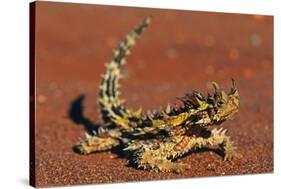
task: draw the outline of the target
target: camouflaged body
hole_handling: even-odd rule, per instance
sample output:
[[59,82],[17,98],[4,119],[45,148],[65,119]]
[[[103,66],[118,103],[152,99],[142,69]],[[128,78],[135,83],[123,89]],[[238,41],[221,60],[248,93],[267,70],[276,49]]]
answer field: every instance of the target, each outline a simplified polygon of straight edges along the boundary
[[141,109],[135,111],[126,107],[123,99],[120,99],[119,84],[119,80],[122,76],[120,68],[125,64],[125,58],[130,52],[131,48],[135,45],[137,40],[149,24],[150,18],[148,17],[122,40],[118,47],[114,50],[112,61],[106,64],[106,71],[102,78],[98,102],[100,106],[101,114],[105,124],[99,128],[97,132],[87,133],[85,139],[75,146],[76,151],[82,154],[88,154],[100,151],[110,150],[116,147],[121,148],[124,152],[128,152],[128,160],[139,168],[160,171],[170,171],[179,172],[187,167],[180,163],[176,163],[175,160],[192,150],[205,147],[214,147],[222,150],[224,156],[224,160],[231,160],[234,154],[235,148],[229,136],[226,135],[226,129],[219,129],[215,128],[211,129],[212,125],[217,125],[227,120],[232,118],[234,114],[238,112],[239,104],[239,94],[233,79],[230,92],[224,92],[216,82],[211,82],[214,88],[214,92],[205,97],[199,92],[194,92],[186,95],[179,100],[183,103],[180,107],[172,107],[169,105],[161,111],[148,111],[144,113]]

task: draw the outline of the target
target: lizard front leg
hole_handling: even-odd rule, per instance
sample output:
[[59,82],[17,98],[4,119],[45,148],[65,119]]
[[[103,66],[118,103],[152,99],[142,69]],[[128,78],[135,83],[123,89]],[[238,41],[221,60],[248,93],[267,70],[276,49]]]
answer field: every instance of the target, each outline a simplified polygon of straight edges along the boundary
[[227,130],[222,128],[218,129],[217,130],[216,128],[211,131],[211,135],[207,140],[209,144],[213,146],[215,145],[222,149],[224,153],[224,160],[229,160],[233,159],[233,157],[235,153],[236,148],[234,145],[233,141],[231,141],[230,137],[226,135]]
[[194,135],[190,136],[186,136],[181,140],[183,141],[179,142],[175,148],[177,148],[180,153],[185,154],[191,150],[197,149],[205,147],[214,146],[219,147],[224,153],[224,160],[230,160],[234,157],[236,147],[233,144],[229,136],[226,135],[227,130],[222,128],[218,129],[214,128],[211,132],[210,136],[206,137],[196,136]]
[[223,150],[224,154],[224,160],[230,160],[234,157],[236,147],[234,145],[229,136],[226,135],[227,130],[225,129],[216,129],[216,128],[211,131],[211,135],[208,137],[202,137],[193,135],[191,136],[184,136],[173,148],[174,154],[177,154],[173,156],[173,157],[177,158],[189,152],[189,151],[199,149],[204,147],[213,146],[217,146]]

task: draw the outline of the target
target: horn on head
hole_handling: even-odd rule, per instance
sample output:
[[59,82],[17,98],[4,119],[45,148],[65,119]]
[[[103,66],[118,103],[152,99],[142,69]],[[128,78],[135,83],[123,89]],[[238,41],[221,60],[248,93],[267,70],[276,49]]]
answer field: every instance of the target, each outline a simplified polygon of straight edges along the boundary
[[229,94],[237,94],[238,96],[238,90],[237,89],[235,80],[232,78],[232,86]]
[[217,83],[213,81],[214,82],[211,82],[214,88],[216,93],[219,92],[221,92],[221,88],[220,87]]

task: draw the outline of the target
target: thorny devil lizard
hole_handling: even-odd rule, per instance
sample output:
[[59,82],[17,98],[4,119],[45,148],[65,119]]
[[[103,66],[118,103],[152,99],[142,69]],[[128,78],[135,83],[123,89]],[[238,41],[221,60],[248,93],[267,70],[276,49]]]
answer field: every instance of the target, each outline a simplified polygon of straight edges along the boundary
[[119,147],[123,152],[127,152],[129,162],[139,168],[157,171],[168,172],[181,172],[185,166],[181,163],[177,163],[176,160],[189,152],[203,147],[209,149],[212,147],[222,152],[225,160],[231,160],[234,154],[235,148],[229,136],[226,135],[226,129],[219,129],[215,128],[209,130],[211,125],[217,125],[227,120],[232,118],[234,114],[238,112],[239,104],[239,95],[234,81],[232,78],[232,86],[229,93],[224,92],[216,82],[212,82],[214,89],[214,93],[205,97],[200,93],[195,91],[191,94],[187,94],[180,99],[183,104],[179,107],[172,107],[169,105],[161,111],[150,111],[143,113],[141,109],[137,111],[133,111],[125,106],[124,100],[119,98],[120,95],[118,82],[121,77],[120,69],[125,63],[125,57],[130,53],[130,49],[134,46],[137,40],[148,26],[151,18],[147,17],[144,21],[131,32],[127,34],[125,38],[114,51],[113,58],[110,63],[106,63],[106,71],[102,78],[98,100],[101,110],[102,117],[105,123],[97,131],[90,134],[86,133],[86,138],[73,148],[81,154],[89,154],[95,152],[110,150]]

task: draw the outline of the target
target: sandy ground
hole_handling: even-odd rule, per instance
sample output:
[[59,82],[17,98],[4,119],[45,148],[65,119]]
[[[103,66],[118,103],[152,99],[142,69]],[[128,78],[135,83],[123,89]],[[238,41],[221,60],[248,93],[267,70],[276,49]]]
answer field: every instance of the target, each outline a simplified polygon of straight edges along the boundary
[[[40,2],[37,6],[36,19],[36,98],[36,186],[56,186],[92,183],[106,183],[151,180],[183,178],[273,172],[273,17],[247,15],[208,13],[198,12],[99,6]],[[97,98],[100,76],[105,70],[104,63],[110,60],[113,49],[122,37],[144,18],[151,14],[153,18],[151,25],[133,50],[124,69],[126,79],[122,80],[122,95],[127,101],[127,105],[135,108],[142,107],[146,110],[175,103],[177,98],[192,90],[207,91],[206,85],[208,81],[215,80],[225,88],[230,88],[232,78],[236,79],[241,98],[241,108],[234,120],[225,122],[222,126],[229,129],[229,134],[235,142],[237,150],[241,157],[229,162],[223,162],[220,156],[210,151],[193,153],[181,159],[190,169],[181,174],[148,172],[127,166],[127,160],[112,152],[104,152],[85,156],[74,153],[71,148],[84,136],[85,129],[96,124],[102,123],[98,111]]]

